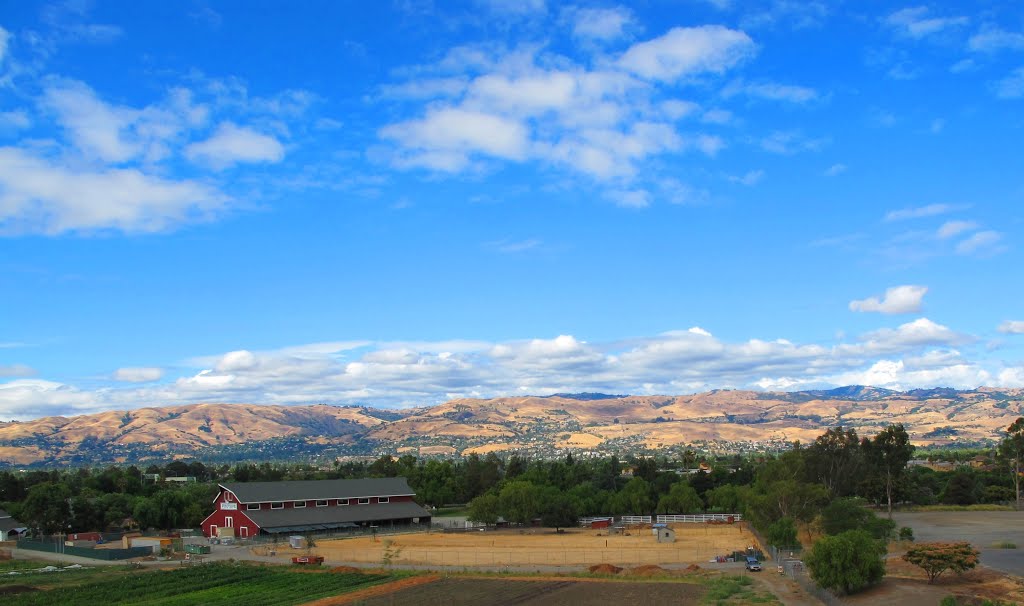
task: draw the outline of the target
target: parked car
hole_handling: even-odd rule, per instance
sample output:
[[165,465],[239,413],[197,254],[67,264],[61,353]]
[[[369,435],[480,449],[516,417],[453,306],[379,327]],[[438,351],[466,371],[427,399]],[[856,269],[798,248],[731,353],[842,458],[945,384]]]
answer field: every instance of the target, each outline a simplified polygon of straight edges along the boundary
[[752,556],[746,556],[746,569],[749,571],[761,571],[762,569],[761,565],[757,558]]

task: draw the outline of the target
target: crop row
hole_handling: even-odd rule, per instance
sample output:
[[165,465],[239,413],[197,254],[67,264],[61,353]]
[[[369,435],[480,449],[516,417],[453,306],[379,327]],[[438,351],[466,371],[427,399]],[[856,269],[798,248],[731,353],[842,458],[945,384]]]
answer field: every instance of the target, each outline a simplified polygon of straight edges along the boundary
[[388,579],[387,575],[342,574],[301,572],[281,568],[240,565],[209,565],[200,567],[170,571],[140,572],[125,576],[103,578],[74,587],[59,587],[51,590],[19,594],[5,599],[5,606],[49,606],[57,604],[84,604],[184,606],[200,603],[209,605],[245,603],[254,606],[263,605],[294,604],[351,590],[366,585],[378,583]]

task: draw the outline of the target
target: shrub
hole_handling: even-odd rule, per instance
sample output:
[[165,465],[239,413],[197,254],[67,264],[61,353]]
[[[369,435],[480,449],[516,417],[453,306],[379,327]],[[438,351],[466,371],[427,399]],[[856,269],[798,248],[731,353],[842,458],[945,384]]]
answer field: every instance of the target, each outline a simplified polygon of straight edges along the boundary
[[847,594],[854,593],[880,581],[885,573],[884,555],[886,551],[884,543],[875,539],[869,532],[862,530],[851,530],[836,535],[822,538],[815,544],[805,561],[811,576],[818,585],[824,588]]
[[914,536],[912,528],[904,526],[899,529],[898,536],[900,541],[914,541]]
[[975,568],[979,561],[979,552],[966,542],[948,543],[935,542],[933,543],[922,543],[915,546],[903,556],[904,560],[921,568],[927,573],[930,584],[948,569],[958,573]]

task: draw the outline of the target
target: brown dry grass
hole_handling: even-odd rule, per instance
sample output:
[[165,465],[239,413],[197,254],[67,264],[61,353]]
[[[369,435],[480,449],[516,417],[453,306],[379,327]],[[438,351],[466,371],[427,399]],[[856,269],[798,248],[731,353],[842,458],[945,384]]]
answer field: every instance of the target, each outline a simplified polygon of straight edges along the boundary
[[[333,562],[383,563],[386,551],[391,554],[390,563],[478,567],[536,565],[551,566],[575,566],[607,563],[622,566],[633,566],[705,562],[717,555],[730,553],[756,544],[756,540],[743,524],[725,525],[676,524],[676,543],[658,543],[648,527],[632,529],[629,536],[609,536],[604,532],[587,529],[573,529],[557,534],[547,529],[512,530],[450,534],[440,533],[408,534],[388,537],[323,540],[318,542],[315,552]],[[282,556],[290,555],[289,549],[278,549]]]

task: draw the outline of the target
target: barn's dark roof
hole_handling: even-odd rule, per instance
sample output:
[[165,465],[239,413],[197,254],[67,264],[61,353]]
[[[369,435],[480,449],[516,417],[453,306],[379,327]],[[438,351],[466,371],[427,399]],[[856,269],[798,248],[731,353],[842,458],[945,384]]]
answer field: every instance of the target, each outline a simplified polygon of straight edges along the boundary
[[0,518],[0,530],[7,532],[14,529],[24,528],[26,526],[17,520],[11,517]]
[[367,479],[332,480],[227,483],[219,485],[235,494],[240,503],[253,503],[283,501],[337,499],[382,496],[397,496],[414,495],[405,478],[369,478]]
[[355,526],[355,522],[373,522],[391,520],[401,520],[413,518],[427,518],[431,515],[416,503],[407,501],[378,504],[297,508],[249,510],[242,511],[262,529],[269,532],[296,532],[310,530],[322,530]]

